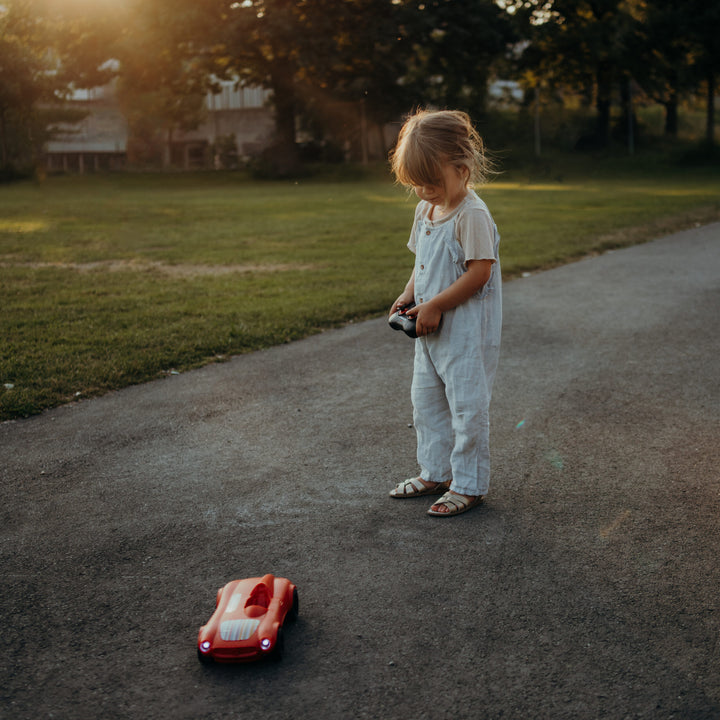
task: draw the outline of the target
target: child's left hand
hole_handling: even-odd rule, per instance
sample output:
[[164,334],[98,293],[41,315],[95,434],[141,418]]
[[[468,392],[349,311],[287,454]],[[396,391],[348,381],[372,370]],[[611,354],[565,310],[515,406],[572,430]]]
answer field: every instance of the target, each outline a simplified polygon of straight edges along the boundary
[[442,317],[442,311],[431,302],[426,302],[418,305],[407,312],[408,316],[416,318],[416,331],[418,336],[422,336],[434,333],[439,328]]

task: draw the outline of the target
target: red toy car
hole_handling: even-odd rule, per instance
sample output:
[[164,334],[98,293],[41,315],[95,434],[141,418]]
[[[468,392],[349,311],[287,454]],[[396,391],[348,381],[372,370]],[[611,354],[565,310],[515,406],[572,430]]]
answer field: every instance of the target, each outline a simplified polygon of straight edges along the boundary
[[218,591],[215,611],[206,625],[200,628],[198,639],[198,656],[201,662],[245,662],[267,657],[280,661],[283,651],[283,624],[286,618],[293,621],[297,618],[299,606],[296,586],[286,579],[268,574],[261,578],[252,578],[232,581]]

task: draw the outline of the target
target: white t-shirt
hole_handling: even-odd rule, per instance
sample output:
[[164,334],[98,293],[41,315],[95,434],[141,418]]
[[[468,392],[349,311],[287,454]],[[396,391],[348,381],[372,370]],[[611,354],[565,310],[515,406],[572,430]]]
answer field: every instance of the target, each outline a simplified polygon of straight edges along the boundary
[[486,205],[474,191],[469,191],[461,203],[448,214],[435,221],[425,219],[433,206],[425,201],[420,201],[416,207],[414,221],[408,247],[415,254],[415,236],[418,224],[424,222],[433,227],[455,220],[455,238],[464,250],[466,260],[487,260],[496,261],[494,250],[495,226],[492,218]]

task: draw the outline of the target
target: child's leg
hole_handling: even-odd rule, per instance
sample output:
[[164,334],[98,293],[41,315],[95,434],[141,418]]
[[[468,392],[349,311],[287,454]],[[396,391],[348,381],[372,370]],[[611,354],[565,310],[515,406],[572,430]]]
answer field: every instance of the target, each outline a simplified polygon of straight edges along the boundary
[[451,461],[451,454],[453,450],[453,437],[452,418],[446,395],[445,385],[438,375],[424,348],[424,342],[420,340],[416,349],[411,395],[414,411],[414,421],[417,437],[417,457],[421,470],[420,478],[429,482],[447,482],[452,478]]
[[486,495],[489,489],[490,474],[489,425],[489,411],[490,395],[485,376],[480,370],[470,383],[465,373],[449,373],[446,389],[452,416],[452,424],[454,436],[454,444],[451,456],[452,478],[451,490],[460,494],[469,496]]

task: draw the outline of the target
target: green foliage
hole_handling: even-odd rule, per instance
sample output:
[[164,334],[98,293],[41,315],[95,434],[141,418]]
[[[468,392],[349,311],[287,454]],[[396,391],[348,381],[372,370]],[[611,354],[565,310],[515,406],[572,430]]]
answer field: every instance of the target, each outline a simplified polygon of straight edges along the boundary
[[[702,90],[706,92],[706,141],[714,143],[714,92],[720,72],[720,42],[717,30],[720,14],[717,3],[708,3],[703,0],[681,3],[668,0],[557,0],[547,3],[536,0],[503,0],[502,4],[514,9],[520,29],[530,42],[519,62],[529,87],[545,86],[560,93],[569,91],[582,94],[588,105],[594,102],[596,110],[596,124],[592,134],[584,139],[586,146],[605,147],[611,141],[611,109],[620,95],[622,113],[627,113],[631,82],[637,94],[645,94],[665,107],[665,133],[673,138],[678,133],[678,108],[683,98]],[[627,119],[620,125],[627,127]]]
[[32,172],[45,143],[52,134],[52,123],[63,121],[62,112],[53,114],[48,107],[58,104],[71,87],[92,87],[106,82],[112,73],[101,65],[108,59],[108,26],[105,19],[100,21],[68,2],[67,6],[46,3],[41,0],[5,0],[0,6],[0,171],[11,172],[13,168]]
[[[677,136],[679,104],[691,93],[703,92],[706,99],[706,141],[714,142],[714,94],[720,70],[719,5],[698,0],[682,4],[662,0],[266,0],[35,0],[6,0],[0,7],[0,163],[6,167],[32,167],[48,135],[38,110],[68,95],[73,88],[99,86],[114,74],[106,60],[119,60],[119,97],[130,128],[129,152],[131,165],[170,165],[173,134],[197,128],[204,118],[204,98],[220,78],[271,88],[277,124],[277,143],[262,163],[272,176],[298,174],[296,134],[299,127],[317,148],[350,149],[358,158],[366,146],[368,124],[380,127],[418,106],[455,107],[469,111],[476,121],[485,121],[487,83],[498,74],[521,76],[527,88],[541,87],[543,96],[583,98],[587,106],[595,105],[595,126],[578,139],[591,146],[606,146],[612,139],[613,106],[628,114],[629,91],[649,97],[665,106],[665,133]],[[619,118],[620,132],[634,127],[632,118]],[[515,61],[520,47],[526,48],[518,65]]]
[[38,102],[51,96],[52,88],[48,78],[49,64],[44,54],[47,29],[33,14],[33,3],[28,0],[15,0],[0,7],[0,169],[32,167],[33,157],[45,138],[35,120],[34,109]]
[[455,108],[467,111],[475,118],[481,118],[485,115],[487,88],[494,62],[504,55],[508,46],[517,39],[509,15],[492,0],[455,0],[451,3],[440,0],[412,0],[404,3],[403,30],[412,49],[407,55],[406,63],[409,70],[404,73],[403,82],[414,89],[413,105]]
[[[117,90],[118,98],[129,127],[128,158],[130,164],[136,166],[170,166],[173,133],[196,129],[206,116],[205,97],[212,84],[209,68],[203,58],[202,38],[199,34],[199,14],[180,3],[170,3],[165,0],[129,0],[123,31],[114,44],[115,55],[120,62],[119,80]],[[197,42],[192,42],[195,34]]]

